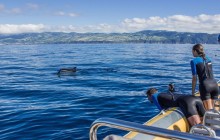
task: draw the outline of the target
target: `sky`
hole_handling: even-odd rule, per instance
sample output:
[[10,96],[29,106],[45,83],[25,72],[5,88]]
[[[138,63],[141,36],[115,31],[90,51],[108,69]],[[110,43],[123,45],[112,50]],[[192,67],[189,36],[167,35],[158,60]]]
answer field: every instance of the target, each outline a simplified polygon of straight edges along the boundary
[[35,32],[72,32],[85,33],[89,32],[98,33],[123,33],[136,32],[144,30],[163,30],[183,32],[210,33],[220,33],[220,0],[0,0],[0,33],[3,34],[24,33]]

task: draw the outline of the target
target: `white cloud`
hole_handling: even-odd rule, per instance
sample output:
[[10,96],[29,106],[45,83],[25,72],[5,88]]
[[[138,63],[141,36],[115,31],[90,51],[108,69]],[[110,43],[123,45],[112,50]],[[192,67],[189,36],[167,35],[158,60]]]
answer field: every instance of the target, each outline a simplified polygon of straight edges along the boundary
[[0,12],[1,12],[7,15],[11,15],[24,14],[29,11],[26,10],[30,9],[33,10],[37,10],[39,7],[37,4],[29,3],[25,5],[27,6],[22,8],[20,7],[15,7],[11,9],[7,8],[4,8],[6,7],[2,4],[0,4]]
[[65,12],[61,11],[59,11],[55,13],[55,15],[60,16],[65,16]]
[[8,24],[0,24],[0,33],[5,34],[20,33],[38,32],[40,32],[44,31],[45,27],[43,24],[24,24],[20,25]]
[[71,17],[77,17],[79,15],[75,13],[69,13],[67,14]]
[[64,16],[75,17],[80,16],[78,14],[74,13],[67,13],[63,11],[59,11],[55,13],[55,15],[60,16]]
[[[77,26],[71,25],[65,26],[59,25],[61,26],[52,26],[40,24],[35,24],[13,25],[7,24],[5,25],[0,25],[0,33],[11,33],[34,32],[42,32],[46,31],[55,32],[77,32],[81,33],[90,32],[102,32],[106,33],[117,32],[135,32],[143,30],[163,30],[183,32],[192,32],[215,33],[219,33],[220,31],[220,14],[218,15],[208,15],[203,14],[196,16],[176,15],[165,17],[159,17],[159,16],[144,18],[139,18],[125,19],[120,23],[116,25],[106,24],[91,25],[83,26]],[[67,16],[68,14],[64,12],[61,11],[56,14],[62,16]],[[74,14],[71,16],[75,16]]]
[[188,32],[197,32],[214,33],[218,33],[220,30],[220,14],[218,15],[209,15],[201,14],[203,15],[194,16],[194,17],[182,15],[176,15],[165,17],[151,17],[144,19],[145,18],[140,18],[126,19],[122,22],[123,28],[128,31],[148,30],[167,30],[171,31]]
[[70,25],[66,26],[55,26],[51,27],[51,26],[46,29],[47,30],[55,32],[76,32],[81,33],[92,32],[96,33],[98,32],[103,33],[118,32],[119,28],[120,27],[112,25],[106,24],[98,24],[100,25],[95,25],[79,26]]
[[21,8],[16,8],[8,9],[4,6],[6,5],[0,4],[0,12],[6,14],[4,13],[9,14],[21,14],[22,12]]

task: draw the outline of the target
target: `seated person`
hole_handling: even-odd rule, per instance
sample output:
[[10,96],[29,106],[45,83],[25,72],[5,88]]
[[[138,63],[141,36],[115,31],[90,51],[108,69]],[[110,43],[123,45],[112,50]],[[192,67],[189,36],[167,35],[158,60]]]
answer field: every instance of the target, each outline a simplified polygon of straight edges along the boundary
[[[202,102],[200,98],[195,96],[183,94],[174,94],[164,93],[160,93],[154,88],[150,88],[146,93],[149,101],[155,104],[159,110],[168,109],[166,108],[173,107],[180,107],[187,119],[190,125],[193,126],[193,125],[201,123],[201,121],[200,117],[203,117],[205,112],[205,109]],[[170,93],[172,93],[171,91]]]

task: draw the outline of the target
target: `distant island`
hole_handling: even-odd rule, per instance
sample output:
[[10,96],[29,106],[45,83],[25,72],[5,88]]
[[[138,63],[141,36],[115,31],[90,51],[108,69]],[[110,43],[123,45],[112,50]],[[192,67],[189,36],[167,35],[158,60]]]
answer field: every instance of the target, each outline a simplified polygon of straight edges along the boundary
[[54,32],[32,33],[10,34],[0,34],[0,44],[4,45],[17,44],[63,44],[86,43],[148,43],[173,44],[193,44],[197,43],[208,44],[216,44],[218,43],[217,38],[218,38],[218,34],[196,33],[183,32],[165,31],[158,30],[158,31],[149,30],[145,30],[143,31],[132,33],[79,33],[71,32],[73,33]]

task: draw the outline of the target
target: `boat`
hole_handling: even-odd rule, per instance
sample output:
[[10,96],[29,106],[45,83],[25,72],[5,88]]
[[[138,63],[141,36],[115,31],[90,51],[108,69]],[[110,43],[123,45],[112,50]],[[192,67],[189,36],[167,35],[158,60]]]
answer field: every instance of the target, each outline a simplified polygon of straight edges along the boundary
[[[166,110],[162,111],[157,115],[145,123],[143,124],[145,125],[157,127],[163,128],[171,130],[176,130],[182,132],[189,132],[190,129],[189,126],[188,122],[181,110],[181,109],[177,107],[172,107],[174,108],[169,108]],[[141,139],[156,139],[157,137],[149,135],[145,135],[140,133],[134,132],[129,132],[128,134],[124,136],[125,138],[132,139]]]
[[[180,108],[176,107],[172,107],[162,111],[151,119],[144,123],[145,124],[140,124],[112,118],[101,118],[94,121],[90,128],[90,140],[97,140],[97,132],[98,128],[102,126],[106,126],[117,129],[128,131],[127,135],[121,136],[112,134],[105,137],[104,140],[150,140],[179,139],[196,139],[200,140],[215,139],[220,139],[220,112],[215,110],[218,109],[219,111],[220,103],[220,99],[215,102],[215,103],[215,109],[211,110],[207,111],[206,112],[203,119],[203,124],[194,125],[191,129],[186,118]],[[220,83],[218,83],[219,88],[220,87]],[[199,94],[196,95],[199,96]]]

